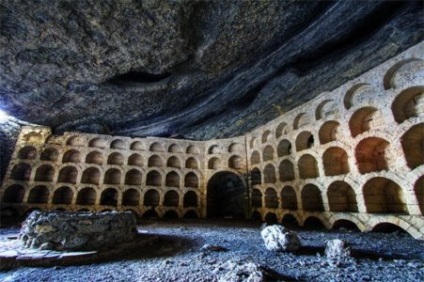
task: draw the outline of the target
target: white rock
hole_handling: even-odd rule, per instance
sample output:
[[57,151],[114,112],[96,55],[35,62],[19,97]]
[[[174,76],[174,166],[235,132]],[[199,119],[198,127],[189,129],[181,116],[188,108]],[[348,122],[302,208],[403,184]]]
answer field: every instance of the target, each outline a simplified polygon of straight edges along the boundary
[[261,234],[267,249],[273,251],[295,251],[299,249],[301,245],[300,241],[296,232],[291,231],[279,225],[272,225],[264,228],[261,232]]
[[335,240],[331,240],[327,241],[325,252],[327,258],[332,259],[340,260],[351,257],[350,256],[350,251],[348,245],[347,247],[347,243],[342,240],[338,239],[333,239]]

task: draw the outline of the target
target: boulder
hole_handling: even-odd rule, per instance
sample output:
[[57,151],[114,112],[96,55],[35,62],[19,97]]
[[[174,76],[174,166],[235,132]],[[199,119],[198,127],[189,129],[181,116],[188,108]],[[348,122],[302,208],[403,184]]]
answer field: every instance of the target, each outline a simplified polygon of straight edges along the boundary
[[340,263],[341,262],[348,260],[350,257],[350,249],[345,241],[338,239],[335,239],[327,241],[325,252],[326,257],[332,262]]
[[133,239],[137,235],[136,220],[132,212],[104,212],[100,213],[84,212],[48,212],[34,211],[27,217],[22,226],[19,236],[25,247],[64,251],[65,250],[95,250],[115,247],[119,243]]
[[282,226],[278,225],[271,225],[266,227],[261,231],[261,235],[264,241],[265,245],[268,250],[275,251],[295,251],[299,249],[301,245],[299,238],[296,232],[287,229]]

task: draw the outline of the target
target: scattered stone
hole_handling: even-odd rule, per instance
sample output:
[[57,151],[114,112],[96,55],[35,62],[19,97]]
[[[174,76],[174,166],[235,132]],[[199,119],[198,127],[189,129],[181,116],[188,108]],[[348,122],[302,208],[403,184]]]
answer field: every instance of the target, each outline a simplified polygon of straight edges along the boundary
[[204,244],[201,249],[201,251],[207,251],[220,252],[224,252],[228,251],[228,249],[224,247],[216,245]]
[[335,240],[331,240],[327,241],[325,252],[326,256],[329,261],[329,262],[337,264],[337,265],[349,259],[350,259],[350,249],[345,241],[338,239],[333,239]]
[[223,270],[226,270],[226,273],[222,275],[218,278],[218,282],[260,282],[265,281],[261,268],[257,265],[251,262],[244,263],[228,261],[219,267]]
[[272,225],[264,228],[261,232],[261,234],[267,249],[273,251],[295,251],[299,249],[301,245],[300,241],[298,237],[297,233],[287,229],[282,226],[278,225]]

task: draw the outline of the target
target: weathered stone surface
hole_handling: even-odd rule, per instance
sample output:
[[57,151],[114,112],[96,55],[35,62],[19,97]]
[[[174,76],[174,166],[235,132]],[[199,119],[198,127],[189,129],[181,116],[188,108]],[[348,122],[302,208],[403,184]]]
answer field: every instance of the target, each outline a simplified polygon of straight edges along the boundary
[[226,272],[218,278],[218,282],[237,282],[241,281],[248,282],[261,282],[266,280],[259,266],[254,263],[250,262],[243,263],[231,261],[228,261],[221,266]]
[[335,239],[327,241],[325,250],[325,254],[328,259],[332,262],[339,263],[344,261],[350,258],[350,249],[345,241],[338,239]]
[[133,239],[137,233],[135,217],[131,212],[81,213],[61,212],[47,212],[33,211],[27,218],[23,224],[19,237],[27,248],[35,248],[55,250],[90,250],[115,247],[119,243]]
[[264,241],[265,246],[268,250],[275,251],[295,251],[299,249],[301,245],[300,241],[296,233],[287,229],[282,226],[278,225],[272,225],[266,227],[261,231],[261,235]]

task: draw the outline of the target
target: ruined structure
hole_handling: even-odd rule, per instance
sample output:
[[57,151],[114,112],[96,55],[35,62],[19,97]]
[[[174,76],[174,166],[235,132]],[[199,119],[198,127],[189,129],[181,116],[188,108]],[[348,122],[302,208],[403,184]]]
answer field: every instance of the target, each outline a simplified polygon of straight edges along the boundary
[[198,141],[154,137],[140,138],[70,132],[58,136],[52,135],[49,127],[24,127],[18,139],[0,194],[3,211],[9,208],[22,214],[34,209],[51,210],[130,210],[142,217],[164,217],[171,218],[240,217],[306,224],[310,221],[319,220],[328,228],[349,222],[364,232],[386,223],[397,225],[419,240],[424,238],[424,43],[420,43],[373,69],[329,92],[324,93],[245,135],[233,138]]

